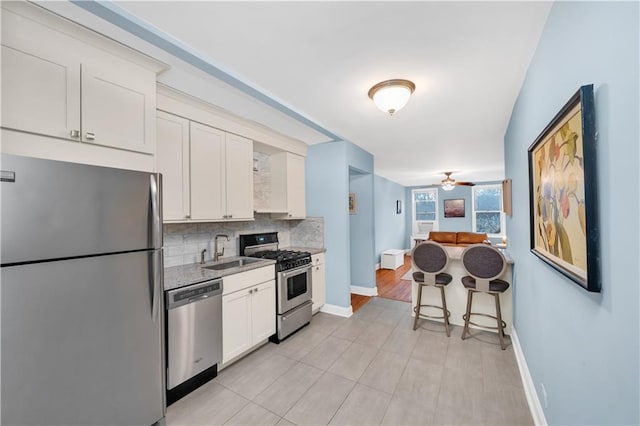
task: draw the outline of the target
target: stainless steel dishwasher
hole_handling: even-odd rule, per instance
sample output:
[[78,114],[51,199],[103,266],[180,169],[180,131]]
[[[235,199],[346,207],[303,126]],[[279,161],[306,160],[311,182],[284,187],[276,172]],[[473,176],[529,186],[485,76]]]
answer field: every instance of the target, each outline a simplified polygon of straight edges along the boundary
[[171,390],[204,371],[222,361],[222,280],[218,279],[199,283],[173,290],[167,292],[168,328],[167,333],[168,366],[167,381],[167,389]]

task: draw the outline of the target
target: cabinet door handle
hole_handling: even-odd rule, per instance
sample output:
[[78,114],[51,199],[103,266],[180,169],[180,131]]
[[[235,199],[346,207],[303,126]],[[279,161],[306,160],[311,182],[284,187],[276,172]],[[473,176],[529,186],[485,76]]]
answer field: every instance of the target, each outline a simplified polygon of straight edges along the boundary
[[95,133],[91,132],[87,132],[86,135],[86,139],[89,140],[95,140]]
[[73,138],[79,138],[80,136],[80,131],[78,130],[71,130],[70,133],[70,137]]

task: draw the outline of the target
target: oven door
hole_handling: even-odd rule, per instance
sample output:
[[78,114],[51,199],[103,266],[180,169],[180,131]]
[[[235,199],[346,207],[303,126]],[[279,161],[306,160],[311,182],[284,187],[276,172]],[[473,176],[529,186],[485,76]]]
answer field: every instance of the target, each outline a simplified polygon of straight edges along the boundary
[[294,308],[311,299],[312,291],[312,282],[311,278],[312,264],[306,266],[278,273],[278,314],[282,314]]

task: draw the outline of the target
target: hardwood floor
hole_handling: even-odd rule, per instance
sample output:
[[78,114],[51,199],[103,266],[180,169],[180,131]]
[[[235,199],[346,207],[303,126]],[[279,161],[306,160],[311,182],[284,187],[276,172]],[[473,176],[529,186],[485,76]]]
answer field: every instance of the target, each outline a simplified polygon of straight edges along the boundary
[[[376,271],[376,284],[378,292],[378,297],[411,303],[411,296],[412,284],[410,280],[402,280],[402,278],[411,268],[411,256],[405,255],[404,260],[404,264],[396,270],[384,269],[380,269]],[[368,296],[364,296],[351,293],[351,304],[354,314],[363,306],[372,298]]]
[[369,296],[360,295],[352,293],[351,294],[351,304],[353,312],[354,314],[372,298]]
[[404,280],[400,279],[411,269],[411,256],[405,255],[404,260],[404,264],[396,270],[384,269],[380,269],[376,271],[376,283],[379,297],[407,302],[411,303],[411,298],[412,282],[409,280]]

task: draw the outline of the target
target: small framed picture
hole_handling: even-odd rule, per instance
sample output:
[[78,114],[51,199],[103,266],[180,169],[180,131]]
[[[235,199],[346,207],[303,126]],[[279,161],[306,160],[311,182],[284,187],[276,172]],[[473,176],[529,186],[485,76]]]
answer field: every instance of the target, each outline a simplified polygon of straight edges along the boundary
[[450,199],[448,200],[444,200],[444,214],[445,218],[460,218],[465,217],[465,199]]
[[352,214],[357,214],[357,206],[356,193],[349,193],[349,213]]

